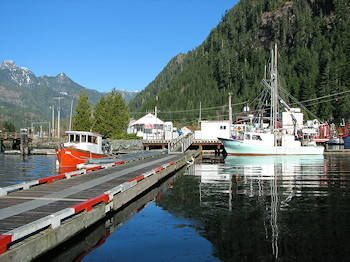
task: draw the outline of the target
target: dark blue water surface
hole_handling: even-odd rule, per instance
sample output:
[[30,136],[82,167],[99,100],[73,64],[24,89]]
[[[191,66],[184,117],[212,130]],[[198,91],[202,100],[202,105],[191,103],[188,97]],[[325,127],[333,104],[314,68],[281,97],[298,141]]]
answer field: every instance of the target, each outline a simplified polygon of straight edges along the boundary
[[43,257],[38,261],[350,261],[350,230],[349,226],[350,204],[350,155],[338,155],[320,156],[227,157],[223,163],[211,164],[200,162],[182,170],[119,212],[111,214],[107,218]]
[[19,155],[0,154],[0,187],[4,187],[19,183],[25,182],[37,179],[48,176],[57,174],[56,163],[56,159],[57,159],[55,155],[31,155],[23,157]]

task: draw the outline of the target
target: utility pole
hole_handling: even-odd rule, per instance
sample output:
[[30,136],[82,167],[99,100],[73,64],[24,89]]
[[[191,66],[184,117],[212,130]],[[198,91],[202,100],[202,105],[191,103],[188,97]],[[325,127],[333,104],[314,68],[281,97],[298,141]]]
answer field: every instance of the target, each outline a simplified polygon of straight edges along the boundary
[[70,115],[69,130],[72,130],[72,117],[73,103],[73,99],[71,102]]
[[199,115],[199,121],[201,121],[201,117],[202,111],[201,113],[202,109],[202,105],[200,100],[200,104]]
[[51,133],[51,137],[54,137],[55,136],[55,132],[54,117],[54,107],[55,109],[54,105],[50,108],[52,108],[52,126]]
[[63,97],[56,97],[53,99],[57,99],[58,101],[58,114],[57,119],[58,117],[57,124],[57,137],[60,137],[60,100],[65,98]]
[[155,110],[155,116],[157,119],[157,108],[158,98],[158,94],[156,97]]
[[233,121],[232,118],[232,103],[231,99],[232,93],[229,93],[229,117],[230,127],[230,129]]

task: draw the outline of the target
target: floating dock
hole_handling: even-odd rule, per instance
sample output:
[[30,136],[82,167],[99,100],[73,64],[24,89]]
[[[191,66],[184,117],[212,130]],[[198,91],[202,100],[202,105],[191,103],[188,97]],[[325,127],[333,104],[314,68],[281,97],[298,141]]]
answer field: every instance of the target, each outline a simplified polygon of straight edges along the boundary
[[106,217],[107,213],[117,211],[149,189],[170,174],[175,172],[193,160],[200,153],[196,151],[189,151],[184,154],[167,154],[162,151],[155,153],[148,151],[142,154],[118,159],[114,162],[102,164],[90,164],[84,169],[62,174],[3,188],[0,188],[0,261],[31,261],[81,232],[98,221]]

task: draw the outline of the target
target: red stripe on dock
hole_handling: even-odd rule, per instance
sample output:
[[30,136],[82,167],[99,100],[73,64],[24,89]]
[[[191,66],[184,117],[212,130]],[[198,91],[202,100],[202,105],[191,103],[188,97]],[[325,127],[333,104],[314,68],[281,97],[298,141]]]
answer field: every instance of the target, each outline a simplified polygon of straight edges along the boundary
[[93,206],[101,202],[103,202],[107,204],[109,200],[109,195],[106,194],[102,194],[96,197],[80,203],[73,206],[70,208],[74,208],[76,214],[77,213],[81,211],[86,210],[87,212],[91,211]]
[[0,235],[0,254],[5,253],[7,250],[7,245],[12,242],[12,235]]
[[144,175],[140,175],[138,176],[127,181],[127,182],[131,182],[135,180],[138,182],[143,179],[144,179]]
[[161,166],[156,168],[153,170],[156,172],[162,171],[161,170],[165,168]]
[[114,165],[122,164],[126,162],[124,161],[117,161],[119,162],[114,162]]
[[44,183],[51,183],[54,181],[52,180],[62,179],[66,177],[66,175],[64,174],[59,174],[61,175],[52,176],[43,178],[38,180],[39,182],[39,184]]
[[88,168],[87,167],[86,172],[92,171],[96,171],[103,168],[101,167],[103,166],[97,166],[95,167]]

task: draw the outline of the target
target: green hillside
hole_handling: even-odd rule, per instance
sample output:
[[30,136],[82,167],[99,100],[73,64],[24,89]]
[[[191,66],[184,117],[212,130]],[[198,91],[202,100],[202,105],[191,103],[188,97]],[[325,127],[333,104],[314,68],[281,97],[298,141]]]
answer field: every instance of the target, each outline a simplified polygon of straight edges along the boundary
[[[146,112],[154,110],[157,95],[158,116],[164,120],[178,121],[184,124],[194,123],[198,120],[200,104],[202,108],[202,119],[228,119],[228,100],[229,92],[233,94],[233,104],[254,99],[262,88],[260,81],[264,74],[272,45],[277,42],[279,49],[279,68],[284,87],[299,101],[315,99],[304,104],[323,120],[336,120],[350,113],[349,93],[342,92],[350,90],[350,0],[293,1],[279,0],[242,0],[225,14],[217,27],[211,31],[207,39],[193,51],[175,56],[154,81],[135,97],[130,103],[132,114],[136,119]],[[236,117],[242,111],[243,105],[236,105],[233,113]]]

